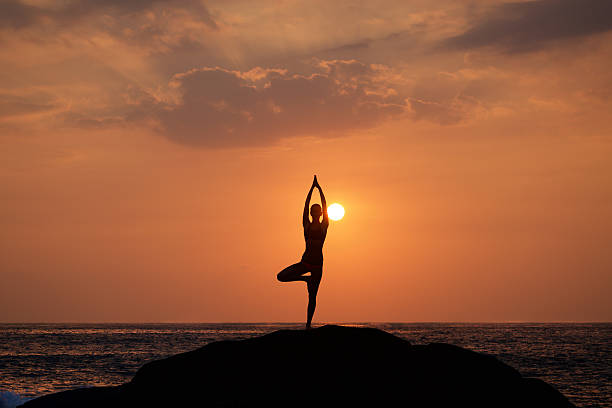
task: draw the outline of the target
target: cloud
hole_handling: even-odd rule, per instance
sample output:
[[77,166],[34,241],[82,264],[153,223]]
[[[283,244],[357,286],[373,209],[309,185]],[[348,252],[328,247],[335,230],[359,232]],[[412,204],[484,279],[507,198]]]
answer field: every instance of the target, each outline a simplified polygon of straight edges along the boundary
[[410,92],[410,104],[414,120],[424,120],[442,125],[452,125],[470,120],[481,114],[486,114],[500,107],[507,108],[513,97],[511,90],[511,81],[508,74],[490,67],[482,69],[463,69],[453,72],[440,72],[421,77],[414,85]]
[[36,24],[47,23],[54,23],[65,26],[87,19],[95,15],[102,16],[108,15],[115,16],[121,16],[144,12],[153,8],[169,6],[173,8],[184,9],[196,14],[199,20],[214,30],[218,28],[216,23],[205,6],[196,0],[79,0],[60,3],[51,7],[35,6],[16,0],[7,0],[0,3],[0,28],[22,29]]
[[25,96],[0,93],[0,121],[10,119],[24,117],[29,115],[42,113],[52,111],[58,107],[52,102],[51,98],[46,95],[29,95]]
[[[609,47],[556,49],[557,60],[526,51],[543,48],[554,42],[609,30],[610,2],[557,0],[520,3],[479,2],[469,6],[448,1],[432,6],[430,2],[411,3],[386,1],[353,8],[352,2],[318,2],[319,7],[292,1],[279,8],[274,2],[265,7],[248,2],[208,2],[212,15],[200,0],[67,0],[62,2],[1,0],[0,5],[0,121],[6,126],[72,127],[84,129],[154,125],[167,139],[190,146],[246,146],[270,144],[284,138],[307,135],[328,137],[368,128],[398,117],[450,126],[489,117],[492,112],[519,113],[533,108],[560,109],[553,101],[564,100],[586,107],[606,105],[610,99],[605,64],[609,58]],[[453,52],[480,47],[492,47],[503,52]]]
[[16,0],[6,0],[0,4],[0,28],[10,27],[11,28],[20,28],[34,23],[39,15],[39,9],[35,7],[24,4]]
[[471,28],[459,35],[443,40],[443,48],[464,50],[481,47],[493,47],[498,48],[507,53],[516,53],[534,51],[545,48],[555,41],[574,39],[612,30],[612,2],[608,0],[543,0],[501,4],[493,7],[489,11],[477,17]]
[[369,64],[354,60],[313,60],[307,74],[293,72],[286,69],[257,67],[247,71],[232,70],[220,67],[202,67],[174,75],[166,87],[147,89],[131,85],[109,103],[93,106],[72,105],[69,110],[62,112],[60,120],[64,126],[88,129],[135,125],[154,125],[158,132],[172,141],[193,147],[237,147],[270,145],[282,139],[300,136],[332,137],[346,134],[350,131],[372,128],[388,120],[407,118],[445,125],[453,125],[468,121],[499,108],[511,109],[507,102],[512,97],[510,89],[511,79],[502,71],[491,68],[432,73],[407,80],[402,72],[383,65]]
[[354,61],[320,61],[317,65],[318,72],[310,75],[302,75],[281,70],[257,68],[244,72],[210,67],[190,70],[174,77],[170,86],[180,94],[179,103],[166,105],[158,114],[162,132],[170,139],[184,144],[198,146],[247,146],[268,144],[282,138],[303,135],[329,136],[339,134],[350,130],[371,127],[390,117],[401,115],[406,112],[407,102],[397,94],[388,81],[386,67],[369,65]]

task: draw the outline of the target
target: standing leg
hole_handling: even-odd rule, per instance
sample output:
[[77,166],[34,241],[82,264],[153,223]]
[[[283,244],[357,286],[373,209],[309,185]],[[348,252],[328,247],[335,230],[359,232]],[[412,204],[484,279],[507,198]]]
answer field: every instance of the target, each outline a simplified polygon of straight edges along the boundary
[[315,311],[316,305],[316,298],[319,286],[322,276],[322,266],[319,270],[311,271],[310,279],[307,282],[308,295],[307,318],[306,329],[311,329],[311,322]]

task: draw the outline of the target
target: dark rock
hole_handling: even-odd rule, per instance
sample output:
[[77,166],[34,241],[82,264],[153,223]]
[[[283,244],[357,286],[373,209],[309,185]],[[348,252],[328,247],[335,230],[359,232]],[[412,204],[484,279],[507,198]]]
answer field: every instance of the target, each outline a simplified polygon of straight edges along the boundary
[[519,372],[490,356],[445,344],[436,344],[413,346],[406,341],[378,329],[325,326],[308,331],[283,330],[247,340],[215,342],[193,351],[145,364],[129,383],[120,386],[82,389],[47,395],[23,404],[24,408],[53,407],[106,407],[199,406],[203,407],[308,406],[312,407],[389,406],[422,407],[436,406],[507,407],[574,407],[564,396],[543,381],[521,377]]

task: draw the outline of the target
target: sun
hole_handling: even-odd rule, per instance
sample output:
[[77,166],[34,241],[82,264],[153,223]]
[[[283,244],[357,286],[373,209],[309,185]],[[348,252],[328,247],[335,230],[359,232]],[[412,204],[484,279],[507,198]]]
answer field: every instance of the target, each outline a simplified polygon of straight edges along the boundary
[[328,214],[329,218],[335,221],[342,219],[345,213],[343,206],[337,203],[332,203],[327,209]]

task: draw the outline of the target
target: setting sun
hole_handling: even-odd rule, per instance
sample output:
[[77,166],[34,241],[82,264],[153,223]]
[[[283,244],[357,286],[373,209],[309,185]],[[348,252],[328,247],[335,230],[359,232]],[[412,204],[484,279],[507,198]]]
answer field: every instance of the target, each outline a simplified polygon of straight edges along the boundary
[[329,218],[335,221],[342,219],[345,213],[343,206],[337,203],[332,203],[328,208],[328,214]]

